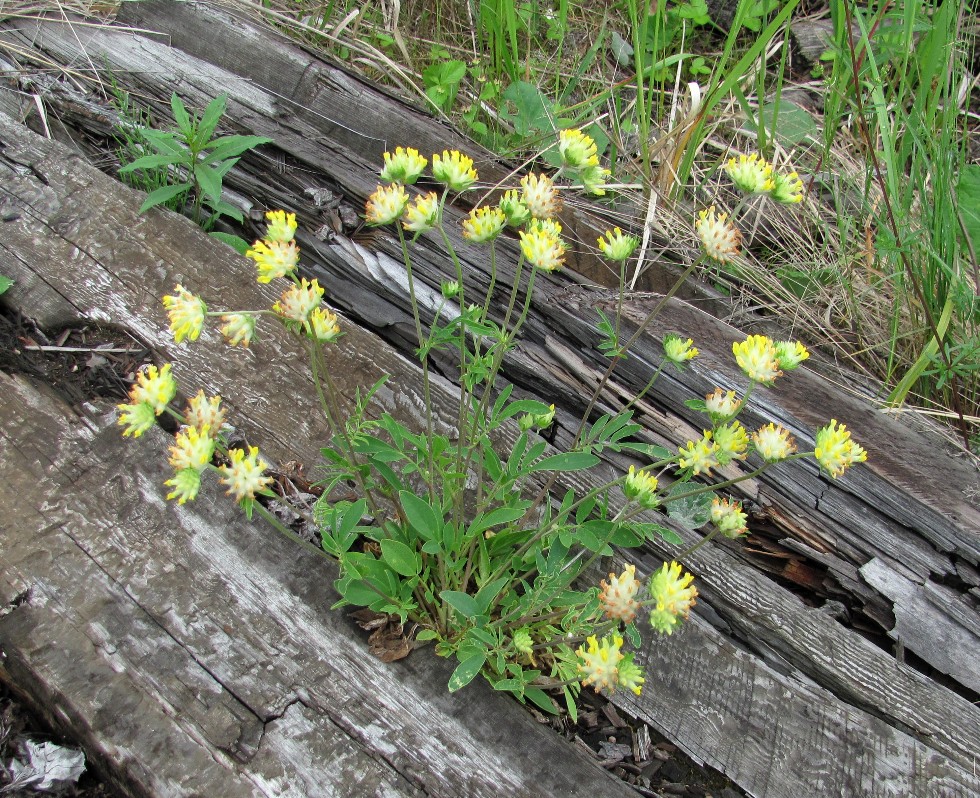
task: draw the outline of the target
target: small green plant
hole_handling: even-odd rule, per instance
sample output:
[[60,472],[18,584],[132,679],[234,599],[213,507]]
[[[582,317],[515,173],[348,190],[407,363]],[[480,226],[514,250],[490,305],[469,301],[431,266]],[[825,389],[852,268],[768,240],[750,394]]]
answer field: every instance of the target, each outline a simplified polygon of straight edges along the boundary
[[435,62],[423,71],[422,75],[425,87],[426,94],[440,110],[447,112],[453,107],[461,82],[467,74],[466,64],[462,61],[449,59],[449,53],[441,48],[436,48],[432,54]]
[[[381,184],[367,201],[365,219],[371,226],[395,225],[403,252],[425,397],[425,421],[414,429],[388,414],[370,417],[366,408],[387,377],[345,405],[332,376],[325,346],[341,339],[338,317],[321,305],[322,287],[297,275],[296,216],[272,210],[266,235],[249,250],[261,282],[283,281],[288,287],[269,311],[209,311],[203,299],[179,285],[164,301],[176,341],[197,339],[207,318],[220,316],[227,342],[248,346],[260,315],[272,315],[307,341],[315,383],[332,436],[322,450],[328,473],[312,517],[320,530],[322,550],[340,565],[339,604],[366,607],[416,624],[418,641],[433,641],[437,654],[457,660],[448,688],[457,691],[481,673],[493,687],[554,713],[555,695],[562,695],[573,716],[580,688],[641,690],[645,677],[624,644],[638,645],[640,612],[655,631],[669,635],[688,615],[698,591],[678,561],[719,534],[735,538],[747,532],[747,517],[740,504],[715,492],[785,461],[811,456],[833,478],[867,456],[836,420],[816,433],[814,451],[801,454],[788,431],[771,423],[750,434],[738,419],[752,395],[809,357],[802,344],[753,335],[733,345],[734,358],[749,382],[742,394],[720,388],[688,405],[706,417],[704,434],[674,450],[639,442],[632,408],[666,368],[684,368],[698,353],[691,339],[669,334],[663,341],[663,360],[631,404],[594,418],[592,411],[613,371],[655,315],[655,309],[627,340],[622,330],[622,285],[616,316],[601,315],[599,349],[610,361],[568,450],[551,449],[544,433],[554,423],[556,408],[538,400],[513,398],[513,385],[501,385],[501,369],[528,316],[536,279],[561,268],[567,248],[555,217],[560,205],[556,184],[545,174],[529,174],[491,206],[475,208],[461,224],[467,245],[487,247],[490,287],[476,290],[443,223],[445,203],[477,182],[472,160],[455,150],[432,156],[431,180],[443,190],[409,194],[429,162],[415,150],[399,148],[386,155]],[[139,436],[167,411],[183,424],[170,451],[172,498],[182,503],[196,498],[204,471],[215,469],[249,516],[255,511],[290,534],[257,500],[272,483],[257,448],[228,449],[220,398],[199,393],[182,412],[171,408],[177,389],[168,365],[141,372],[119,419],[127,435]],[[702,540],[642,580],[632,565],[594,586],[579,581],[601,557],[659,538],[677,546],[683,543],[664,518],[692,529],[712,525]],[[408,236],[430,236],[447,249],[456,270],[431,318],[423,318]],[[778,174],[760,157],[732,158],[725,171],[740,190],[789,205],[800,200],[803,185],[795,175]],[[461,374],[455,422],[449,432],[437,426],[431,398],[430,359],[435,351],[455,357]],[[729,260],[740,253],[741,236],[728,217],[711,207],[700,212],[694,225],[705,251],[687,270],[708,259]],[[596,142],[577,129],[559,134],[563,174],[586,185],[597,180]],[[592,469],[609,452],[649,463],[589,489],[558,488],[567,474]],[[498,288],[507,308],[496,312],[498,239],[509,225],[518,230],[521,252],[513,278]],[[598,239],[597,247],[623,274],[639,242],[616,227]],[[712,485],[695,480],[752,454],[758,462],[741,477]],[[333,487],[355,484],[358,498],[337,500]]]
[[9,290],[14,283],[14,281],[7,277],[0,274],[0,295],[4,294],[8,290]]
[[222,199],[222,179],[245,152],[271,140],[260,136],[227,135],[214,138],[215,131],[225,111],[227,95],[219,95],[208,105],[201,117],[189,113],[175,92],[171,98],[171,107],[177,127],[176,131],[160,131],[147,125],[134,127],[136,139],[128,139],[133,145],[141,147],[144,142],[153,153],[142,155],[120,167],[119,173],[124,176],[141,171],[156,177],[146,178],[166,183],[150,192],[140,209],[141,213],[155,206],[178,202],[188,207],[191,218],[205,230],[210,231],[220,216],[226,216],[238,222],[242,221],[242,212]]

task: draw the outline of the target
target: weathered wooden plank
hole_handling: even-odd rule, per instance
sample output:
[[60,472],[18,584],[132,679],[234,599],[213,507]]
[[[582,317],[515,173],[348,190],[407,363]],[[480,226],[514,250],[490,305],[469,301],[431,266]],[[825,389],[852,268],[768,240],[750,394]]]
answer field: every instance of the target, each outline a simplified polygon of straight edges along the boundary
[[[787,535],[798,535],[819,553],[834,553],[853,569],[877,556],[912,579],[955,574],[976,563],[975,508],[961,490],[976,478],[965,463],[950,460],[942,446],[874,413],[866,403],[846,400],[804,370],[761,397],[765,414],[783,422],[803,441],[826,420],[829,408],[867,440],[889,441],[887,450],[872,449],[872,463],[835,484],[819,478],[812,467],[794,465],[774,480],[756,480],[744,493],[765,503],[763,509]],[[694,566],[717,621],[760,658],[752,663],[769,680],[766,663],[790,673],[803,687],[773,707],[806,707],[811,699],[805,687],[815,682],[833,690],[840,701],[835,707],[837,728],[858,722],[846,705],[863,706],[884,717],[899,730],[906,727],[966,767],[976,753],[976,715],[963,700],[936,684],[909,679],[887,684],[890,658],[838,624],[808,619],[812,611],[745,565],[738,548],[711,550],[713,559],[695,558]],[[608,300],[595,292],[566,290],[559,279],[541,280],[528,333],[508,373],[568,409],[563,417],[565,435],[597,366],[594,306]],[[649,337],[619,373],[607,406],[642,387],[660,356],[653,338],[665,330],[682,330],[697,337],[705,357],[680,376],[666,375],[641,410],[654,439],[676,444],[678,437],[697,432],[700,420],[681,404],[693,393],[705,393],[717,384],[736,387],[741,381],[723,355],[739,333],[677,302],[667,309]],[[307,236],[302,245],[333,274],[334,301],[343,300],[355,313],[372,296],[369,316],[395,329],[391,339],[410,343],[410,333],[398,331],[399,319],[407,320],[396,249],[383,235],[373,238],[371,252],[339,237],[321,246]],[[373,187],[374,166],[327,147],[325,155],[314,131],[292,120],[277,142],[297,163],[296,173],[334,179],[329,170],[343,163],[350,171],[327,183],[360,198]],[[841,735],[825,731],[815,742],[804,728],[791,733],[789,724],[780,728],[779,746],[804,746],[822,763],[840,757]],[[448,273],[445,260],[423,238],[418,263],[422,277],[435,287]],[[195,79],[208,88],[219,84],[204,62],[185,62],[182,89]],[[728,717],[744,719],[757,710],[729,702],[720,686],[711,699]],[[907,752],[909,740],[875,731],[867,744],[870,751],[892,747]],[[462,249],[468,275],[477,283],[487,280],[480,252]],[[719,744],[708,760],[728,771],[738,770],[737,756]],[[766,782],[768,794],[789,794],[800,787],[786,774]],[[163,97],[173,76],[157,63],[155,95]],[[680,744],[697,748],[697,723],[676,732]],[[631,295],[627,308],[641,316],[655,299]],[[656,723],[659,693],[651,690],[646,710]],[[826,651],[844,650],[858,662],[836,662]],[[278,205],[290,193],[278,186],[266,201]],[[754,729],[762,751],[774,740]],[[715,673],[707,654],[697,667]],[[958,718],[934,735],[941,718]],[[847,756],[857,764],[865,755],[853,750]],[[264,125],[264,121],[250,117],[249,124]],[[899,768],[911,779],[915,772]]]

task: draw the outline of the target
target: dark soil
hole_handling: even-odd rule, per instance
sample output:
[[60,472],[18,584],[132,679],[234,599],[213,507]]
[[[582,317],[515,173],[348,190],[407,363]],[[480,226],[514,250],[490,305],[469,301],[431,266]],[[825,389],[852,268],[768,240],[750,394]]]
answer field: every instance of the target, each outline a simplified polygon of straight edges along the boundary
[[[152,351],[124,331],[89,323],[70,326],[54,331],[44,330],[12,308],[0,305],[0,371],[22,374],[56,391],[75,411],[82,411],[86,402],[96,399],[124,402],[139,366],[151,360]],[[573,724],[567,715],[556,718],[536,715],[633,788],[642,796],[688,796],[692,798],[735,798],[746,795],[720,773],[697,765],[675,746],[644,723],[622,715],[605,697],[586,689],[581,693],[578,722]],[[71,742],[57,736],[22,704],[0,678],[0,796],[18,798],[42,794],[29,788],[11,789],[10,759],[23,759],[22,740],[49,741],[71,747]],[[311,496],[315,489],[303,476],[302,466],[291,462],[277,469],[277,490],[294,501],[300,495]],[[118,794],[87,771],[77,783],[52,794],[74,798],[115,798]],[[299,519],[284,514],[283,522],[296,524],[298,534],[315,541],[315,531],[303,528]]]

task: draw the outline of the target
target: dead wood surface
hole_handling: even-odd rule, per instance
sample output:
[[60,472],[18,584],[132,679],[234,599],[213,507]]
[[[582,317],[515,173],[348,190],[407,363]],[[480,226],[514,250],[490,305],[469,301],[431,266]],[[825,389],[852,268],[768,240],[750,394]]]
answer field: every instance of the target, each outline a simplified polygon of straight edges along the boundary
[[[833,416],[846,423],[871,452],[870,463],[831,483],[806,461],[788,465],[738,487],[756,506],[749,543],[708,546],[689,559],[703,597],[698,614],[679,636],[645,645],[649,681],[641,699],[624,702],[695,757],[727,773],[755,796],[799,795],[818,784],[829,794],[972,795],[979,790],[973,768],[980,738],[980,712],[974,704],[977,639],[978,529],[975,471],[933,435],[914,430],[803,368],[759,395],[747,427],[773,419],[792,430],[802,449],[812,448],[813,431]],[[305,222],[302,242],[310,267],[329,277],[329,299],[400,347],[410,349],[412,335],[397,244],[383,234],[355,242],[342,218],[348,200],[355,208],[374,187],[380,143],[443,147],[419,131],[426,126],[415,112],[282,42],[263,47],[263,32],[244,21],[229,23],[202,5],[141,3],[131,7],[143,26],[169,31],[173,50],[159,40],[97,30],[81,38],[61,25],[45,25],[22,38],[60,59],[106,58],[126,86],[163,104],[172,89],[199,107],[222,89],[231,92],[231,117],[242,132],[264,133],[276,140],[264,155],[229,176],[229,185],[263,206],[296,208]],[[559,439],[566,441],[604,363],[598,356],[595,307],[612,308],[611,296],[572,284],[562,276],[537,282],[535,303],[521,347],[507,367],[512,380],[561,407]],[[642,389],[659,360],[658,336],[671,329],[694,337],[704,355],[682,374],[666,373],[637,409],[651,441],[674,445],[700,432],[702,420],[681,403],[714,388],[743,386],[727,354],[740,333],[693,307],[672,301],[619,371],[605,402],[609,408]],[[159,341],[165,322],[149,287],[138,298],[154,319],[151,325],[104,288],[93,291],[67,276],[45,275],[86,314],[98,316],[107,305],[148,340]],[[257,402],[245,408],[251,425],[272,437],[269,452],[304,458],[322,431],[300,412],[300,440],[290,440],[276,424],[276,410]],[[453,273],[436,243],[419,241],[416,272],[433,290]],[[184,355],[188,374],[199,371],[202,384],[219,385],[228,377],[205,352]],[[368,365],[341,353],[343,370],[364,385],[394,366],[391,360]],[[487,284],[484,254],[458,243],[472,285]],[[638,321],[660,300],[654,295],[631,295],[626,310]],[[51,96],[74,125],[82,124],[78,98],[69,102],[63,93]],[[916,670],[880,646],[885,633],[919,663]],[[342,198],[321,209],[303,201],[312,187]],[[672,552],[654,547],[637,564],[649,571]],[[297,363],[284,383],[287,403],[303,399],[287,393],[304,379]],[[186,242],[174,239],[160,243],[175,265]],[[500,261],[512,264],[513,244],[504,244]],[[330,119],[358,133],[344,140]],[[108,117],[96,109],[93,137]],[[193,286],[204,294],[214,290],[209,278]],[[176,264],[170,281],[193,274]],[[406,405],[419,409],[417,394]]]

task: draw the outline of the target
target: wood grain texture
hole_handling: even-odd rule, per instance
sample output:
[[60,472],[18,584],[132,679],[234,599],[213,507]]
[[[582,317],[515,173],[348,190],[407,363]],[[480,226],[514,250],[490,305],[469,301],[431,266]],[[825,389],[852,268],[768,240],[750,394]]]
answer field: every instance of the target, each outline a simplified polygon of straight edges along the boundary
[[[844,422],[870,451],[869,463],[832,482],[803,460],[741,485],[735,495],[756,501],[751,544],[715,545],[689,559],[702,593],[698,616],[681,638],[649,642],[642,653],[655,674],[641,700],[621,699],[695,756],[730,774],[756,796],[806,795],[815,783],[835,794],[970,795],[977,791],[974,770],[980,736],[980,714],[970,702],[975,659],[968,646],[950,650],[941,668],[960,681],[951,688],[913,669],[835,618],[832,604],[844,600],[850,615],[872,620],[925,660],[936,639],[932,613],[910,612],[889,584],[903,584],[918,595],[944,584],[957,602],[958,625],[975,629],[979,515],[975,498],[976,470],[929,431],[917,430],[830,385],[805,367],[757,394],[747,427],[774,419],[791,430],[803,449],[811,447],[815,430],[833,416]],[[262,29],[242,19],[227,27],[221,14],[198,4],[140,3],[127,6],[147,25],[171,26],[173,48],[128,34],[96,31],[85,45],[107,59],[132,89],[163,102],[173,87],[200,106],[221,89],[232,93],[231,118],[239,131],[263,133],[276,139],[261,158],[228,175],[229,186],[260,207],[283,206],[299,210],[305,263],[328,287],[329,300],[404,352],[404,358],[384,349],[366,358],[340,352],[338,368],[364,386],[383,373],[393,373],[395,389],[381,400],[410,420],[421,411],[410,358],[412,330],[397,243],[382,233],[361,244],[334,228],[323,234],[326,212],[303,201],[308,189],[325,188],[356,208],[375,184],[378,146],[398,119],[413,136],[442,136],[441,126],[420,133],[421,116],[281,41],[263,48]],[[142,220],[129,209],[84,210],[103,200],[67,173],[81,172],[80,161],[65,170],[10,132],[9,166],[22,194],[44,209],[38,219],[85,217],[84,247],[108,263],[127,287],[112,311],[149,341],[163,341],[166,322],[151,292],[176,278],[201,280],[193,287],[209,295],[263,302],[269,296],[224,280],[217,247],[191,267],[180,260],[194,229],[160,213],[152,263],[139,253]],[[613,295],[557,276],[539,279],[525,335],[506,372],[523,390],[559,404],[558,443],[567,442],[604,363],[598,353],[597,308],[612,309]],[[617,373],[600,405],[614,410],[644,386],[660,360],[659,338],[668,330],[693,335],[703,355],[681,374],[668,370],[637,409],[647,440],[672,446],[700,433],[703,420],[682,402],[715,388],[744,386],[728,353],[743,333],[683,302],[670,302]],[[248,360],[282,387],[274,399],[239,405],[245,427],[274,457],[314,463],[323,431],[314,423],[301,364],[279,362],[275,348],[261,345]],[[79,262],[71,245],[40,242],[45,275],[27,279],[26,292],[44,306],[103,314],[103,295],[57,275],[56,264]],[[247,366],[210,339],[201,347],[171,350],[191,385],[224,385],[229,364],[236,372]],[[437,244],[423,237],[416,246],[416,275],[433,290],[454,272]],[[24,38],[58,59],[83,57],[72,31],[50,24]],[[343,121],[357,124],[358,137],[339,140],[323,117],[346,93],[372,108]],[[468,282],[485,287],[489,278],[484,252],[457,239]],[[648,292],[626,296],[627,315],[638,323],[661,298]],[[30,262],[33,243],[28,228],[8,251],[15,262]],[[207,25],[221,29],[221,56],[205,52],[208,38],[193,35]],[[649,570],[674,554],[668,547],[652,547],[637,563]],[[79,98],[60,98],[66,119],[85,125]],[[504,285],[515,250],[512,240],[498,246]],[[300,418],[299,438],[291,439],[279,424],[290,411]],[[883,583],[861,569],[872,561],[896,574]],[[349,325],[353,353],[371,339]],[[35,180],[28,165],[37,161],[55,186]],[[628,462],[617,459],[605,471],[622,469]],[[132,269],[113,262],[119,252]],[[593,484],[576,474],[579,489]],[[148,307],[143,318],[129,308]],[[776,553],[758,552],[763,541]]]

